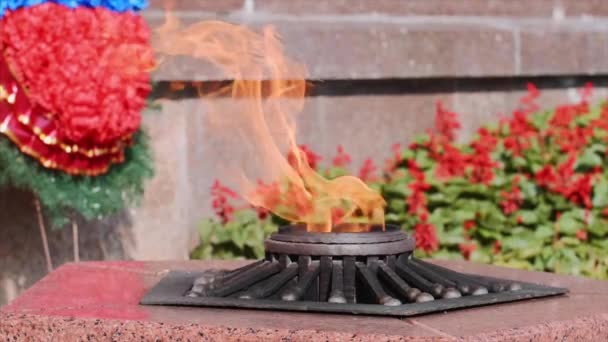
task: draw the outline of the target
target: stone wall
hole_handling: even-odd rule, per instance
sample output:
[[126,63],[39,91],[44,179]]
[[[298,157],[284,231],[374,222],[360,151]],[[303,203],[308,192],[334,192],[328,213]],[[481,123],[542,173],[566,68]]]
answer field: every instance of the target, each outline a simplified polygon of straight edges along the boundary
[[[608,3],[601,0],[409,0],[290,1],[276,0],[175,0],[175,14],[186,23],[204,19],[217,19],[259,27],[269,24],[275,26],[285,44],[288,54],[309,65],[310,80],[319,80],[298,121],[298,138],[328,160],[340,143],[353,157],[353,167],[357,168],[368,156],[380,163],[389,155],[390,147],[395,142],[408,143],[414,135],[432,127],[436,100],[459,113],[464,126],[459,138],[465,141],[480,124],[497,120],[499,113],[508,114],[525,91],[526,80],[536,81],[543,93],[540,103],[546,106],[577,99],[576,87],[591,79],[597,86],[596,99],[608,96]],[[197,243],[196,225],[201,218],[210,215],[209,188],[218,175],[215,168],[219,147],[206,138],[205,105],[195,98],[163,102],[162,110],[145,113],[145,125],[151,135],[156,164],[156,177],[149,182],[142,206],[101,222],[80,223],[81,259],[187,259],[189,250]],[[46,271],[31,194],[11,189],[0,192],[0,304],[4,303],[42,277]],[[153,76],[158,82],[223,80],[222,76],[187,59],[167,61]],[[49,233],[54,266],[71,260],[72,237],[68,229]],[[152,0],[153,6],[143,14],[153,27],[162,24],[162,0]]]

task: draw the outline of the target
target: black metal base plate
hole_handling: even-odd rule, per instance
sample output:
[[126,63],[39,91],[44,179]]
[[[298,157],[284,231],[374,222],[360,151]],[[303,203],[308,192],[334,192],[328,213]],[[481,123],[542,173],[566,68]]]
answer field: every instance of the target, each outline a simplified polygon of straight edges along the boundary
[[[348,303],[334,303],[323,301],[286,301],[278,299],[242,299],[234,296],[220,297],[191,297],[187,296],[193,284],[204,272],[172,271],[167,275],[140,301],[144,305],[155,305],[201,307],[212,307],[309,312],[373,315],[396,316],[404,317],[443,311],[503,303],[564,294],[568,292],[568,289],[552,287],[529,283],[517,282],[521,287],[514,291],[492,292],[480,295],[470,295],[457,298],[441,298],[426,302],[412,302],[394,306],[378,304]],[[507,283],[512,281],[494,278],[466,275],[487,281],[493,281]]]

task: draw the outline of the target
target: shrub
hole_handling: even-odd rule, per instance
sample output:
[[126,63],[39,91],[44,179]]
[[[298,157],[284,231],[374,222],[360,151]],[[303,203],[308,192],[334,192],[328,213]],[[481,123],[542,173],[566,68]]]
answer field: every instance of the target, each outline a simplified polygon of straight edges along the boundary
[[[415,234],[418,255],[442,258],[456,258],[525,269],[548,271],[608,279],[608,171],[604,166],[608,157],[608,105],[589,107],[591,85],[582,90],[580,103],[559,106],[549,111],[539,111],[535,101],[540,93],[530,84],[528,92],[510,118],[503,118],[497,124],[482,127],[468,144],[456,144],[454,140],[459,124],[457,115],[437,103],[435,130],[419,136],[406,150],[394,145],[392,156],[381,171],[369,159],[364,162],[358,176],[380,191],[387,203],[385,220]],[[234,208],[236,195],[216,181],[213,191],[213,205],[221,222],[210,220],[201,226],[202,245],[197,250],[196,257],[260,257],[263,253],[262,240],[281,222],[264,211],[251,208]],[[323,171],[330,178],[345,174],[350,159],[340,146],[331,167]]]

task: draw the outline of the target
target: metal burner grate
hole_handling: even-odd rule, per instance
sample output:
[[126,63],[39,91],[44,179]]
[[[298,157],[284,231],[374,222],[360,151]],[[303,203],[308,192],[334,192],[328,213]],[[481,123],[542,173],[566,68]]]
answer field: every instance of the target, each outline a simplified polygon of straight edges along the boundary
[[412,257],[415,240],[395,227],[388,227],[387,231],[373,231],[366,233],[306,233],[302,227],[291,226],[283,228],[266,241],[267,258],[235,270],[211,270],[203,272],[172,271],[143,298],[141,303],[147,305],[178,305],[343,313],[404,316],[557,295],[567,293],[564,289],[461,273]]

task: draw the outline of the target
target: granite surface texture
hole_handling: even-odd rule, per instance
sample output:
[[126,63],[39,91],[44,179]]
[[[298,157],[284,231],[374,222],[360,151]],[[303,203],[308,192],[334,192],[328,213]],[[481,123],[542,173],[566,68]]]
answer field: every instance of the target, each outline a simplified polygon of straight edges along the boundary
[[366,341],[453,341],[461,340],[488,341],[608,341],[608,282],[537,272],[529,272],[463,262],[443,261],[437,262],[456,270],[568,288],[571,294],[565,296],[427,315],[404,319],[381,317],[202,308],[159,307],[137,305],[141,297],[171,269],[233,268],[243,265],[246,261],[224,262],[219,261],[151,262],[118,261],[114,262],[91,262],[65,265],[46,277],[14,301],[0,309],[0,341],[134,341],[173,341],[234,341],[273,340],[294,341],[334,341],[343,340]]

